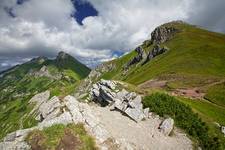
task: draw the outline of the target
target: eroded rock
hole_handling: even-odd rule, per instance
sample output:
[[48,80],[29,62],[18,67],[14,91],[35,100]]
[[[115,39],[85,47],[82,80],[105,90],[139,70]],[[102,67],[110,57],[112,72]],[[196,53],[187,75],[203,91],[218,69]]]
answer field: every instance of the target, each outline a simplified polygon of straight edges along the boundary
[[171,132],[173,130],[174,124],[174,120],[171,118],[167,118],[169,119],[165,119],[162,123],[159,128],[160,129],[160,133],[161,131],[164,135],[168,136]]
[[125,114],[135,121],[138,122],[145,118],[147,116],[149,109],[143,110],[143,106],[141,102],[141,96],[140,96],[133,92],[129,92],[124,89],[118,92],[116,92],[116,83],[113,81],[102,80],[95,84],[94,84],[92,88],[90,93],[93,100],[99,103],[103,106],[109,105],[114,109],[118,110]]
[[157,27],[151,34],[151,42],[153,43],[160,44],[165,42],[172,38],[175,33],[179,31],[175,28],[174,27],[170,27],[162,25],[162,26]]
[[154,58],[155,57],[159,55],[164,53],[169,50],[167,47],[162,47],[161,49],[160,45],[156,44],[158,45],[155,45],[153,49],[150,51],[149,52],[147,55],[147,56],[144,62],[142,63],[144,64],[148,62]]
[[128,69],[130,66],[140,62],[144,57],[145,53],[141,46],[137,47],[135,50],[137,53],[137,55],[126,64],[125,69]]

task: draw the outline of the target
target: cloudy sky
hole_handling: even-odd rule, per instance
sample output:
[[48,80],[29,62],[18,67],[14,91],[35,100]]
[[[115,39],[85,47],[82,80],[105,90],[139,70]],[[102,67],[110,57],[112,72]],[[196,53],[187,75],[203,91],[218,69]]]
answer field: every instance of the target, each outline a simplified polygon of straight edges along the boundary
[[69,53],[87,65],[92,67],[99,63],[106,61],[119,56],[129,51],[137,46],[143,41],[148,38],[152,30],[157,26],[163,23],[175,20],[182,20],[218,32],[225,32],[225,0],[136,0],[0,0],[0,71],[16,64],[24,62],[33,57],[44,55],[42,56],[54,57],[58,52],[62,50]]

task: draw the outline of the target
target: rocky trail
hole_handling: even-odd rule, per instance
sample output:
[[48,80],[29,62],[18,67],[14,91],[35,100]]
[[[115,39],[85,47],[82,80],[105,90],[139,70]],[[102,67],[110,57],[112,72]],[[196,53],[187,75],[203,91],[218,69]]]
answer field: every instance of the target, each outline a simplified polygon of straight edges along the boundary
[[123,147],[128,148],[126,149],[149,150],[188,150],[192,149],[192,142],[187,138],[185,134],[181,133],[177,130],[175,129],[172,136],[166,136],[158,129],[162,120],[158,117],[150,116],[144,120],[138,123],[135,122],[126,116],[117,111],[110,111],[109,107],[102,107],[92,106],[92,110],[96,113],[101,123],[114,139],[124,144]]
[[48,91],[36,95],[29,101],[36,104],[31,114],[36,116],[36,118],[40,123],[36,126],[28,129],[18,130],[7,135],[0,144],[0,149],[12,149],[25,150],[32,148],[26,143],[25,139],[28,133],[36,129],[42,130],[44,128],[57,124],[83,123],[89,134],[95,137],[97,145],[101,150],[149,150],[187,150],[192,149],[192,142],[186,135],[175,128],[173,119],[162,119],[157,116],[152,114],[148,109],[143,109],[140,96],[133,92],[129,92],[123,89],[117,89],[117,82],[102,80],[96,84],[94,84],[90,92],[90,100],[94,101],[90,103],[85,103],[78,101],[74,96],[67,96],[61,99],[55,96],[50,99],[50,92]]

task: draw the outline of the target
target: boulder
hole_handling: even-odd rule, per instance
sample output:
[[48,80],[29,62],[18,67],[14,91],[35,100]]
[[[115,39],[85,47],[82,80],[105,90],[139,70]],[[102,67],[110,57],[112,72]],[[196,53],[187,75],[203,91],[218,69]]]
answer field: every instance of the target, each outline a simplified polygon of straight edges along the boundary
[[129,92],[124,89],[123,89],[120,91],[116,92],[116,83],[112,81],[102,80],[95,84],[94,84],[91,90],[90,94],[94,101],[99,103],[103,106],[110,105],[113,110],[118,110],[126,115],[135,121],[138,122],[142,120],[146,117],[149,117],[145,114],[148,114],[149,109],[143,110],[142,100],[140,95],[138,95],[134,92]]
[[160,133],[161,131],[164,135],[168,136],[171,132],[173,130],[174,124],[174,120],[171,118],[167,118],[169,119],[165,119],[161,124],[159,128],[160,129]]

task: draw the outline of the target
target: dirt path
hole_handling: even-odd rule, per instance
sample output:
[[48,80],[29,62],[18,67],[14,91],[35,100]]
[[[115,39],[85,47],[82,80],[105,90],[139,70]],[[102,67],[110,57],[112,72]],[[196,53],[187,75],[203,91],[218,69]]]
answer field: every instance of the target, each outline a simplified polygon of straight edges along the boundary
[[[208,87],[210,87],[225,82],[225,80],[220,80],[222,81],[219,81],[204,85],[204,86],[189,88],[185,88],[175,89],[169,93],[176,96],[181,96],[194,99],[204,99],[205,94],[201,89]],[[144,90],[153,88],[154,89],[162,89],[166,88],[168,81],[164,80],[150,80],[138,85],[139,88]]]
[[100,121],[105,127],[112,136],[114,138],[119,141],[124,143],[128,143],[133,147],[138,150],[187,150],[192,149],[192,143],[186,136],[186,135],[179,132],[175,128],[173,136],[166,136],[159,132],[158,128],[161,121],[159,118],[155,118],[151,117],[139,123],[137,123],[133,121],[127,117],[122,115],[120,112],[114,111],[110,111],[109,107],[108,107],[91,106],[93,111]]

